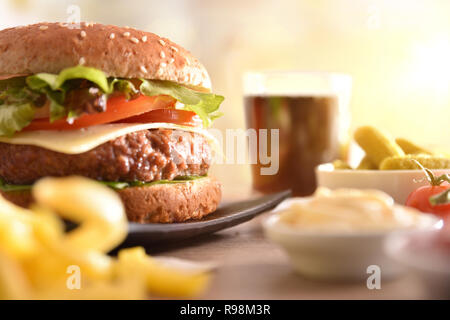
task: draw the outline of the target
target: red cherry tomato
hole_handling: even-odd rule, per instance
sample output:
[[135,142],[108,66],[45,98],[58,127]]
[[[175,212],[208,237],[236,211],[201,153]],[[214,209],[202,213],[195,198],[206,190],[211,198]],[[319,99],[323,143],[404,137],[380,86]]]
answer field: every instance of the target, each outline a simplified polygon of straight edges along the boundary
[[450,217],[450,203],[444,204],[432,205],[430,202],[430,197],[439,193],[441,193],[450,188],[450,186],[448,183],[444,183],[438,186],[424,186],[419,188],[411,193],[408,197],[406,202],[406,206],[412,207],[426,213],[433,213],[442,217]]

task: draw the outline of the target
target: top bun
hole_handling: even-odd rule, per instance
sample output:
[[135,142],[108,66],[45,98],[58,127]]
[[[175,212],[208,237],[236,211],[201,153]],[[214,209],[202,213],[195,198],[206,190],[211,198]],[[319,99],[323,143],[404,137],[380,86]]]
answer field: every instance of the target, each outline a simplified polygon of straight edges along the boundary
[[160,37],[152,33],[142,31],[131,28],[83,22],[79,24],[61,23],[43,23],[0,30],[0,76],[9,76],[40,73],[41,72],[58,73],[63,69],[81,64],[102,70],[109,76],[127,78],[140,78],[173,81],[201,91],[211,91],[211,84],[209,76],[203,65],[187,50],[165,38]]

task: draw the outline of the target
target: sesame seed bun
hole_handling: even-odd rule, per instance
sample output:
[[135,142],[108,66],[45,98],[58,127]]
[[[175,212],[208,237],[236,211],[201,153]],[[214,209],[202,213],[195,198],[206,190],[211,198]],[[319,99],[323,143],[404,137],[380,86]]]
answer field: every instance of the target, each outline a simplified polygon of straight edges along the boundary
[[45,72],[58,74],[62,69],[81,64],[102,70],[109,76],[125,78],[140,78],[160,80],[167,80],[179,83],[200,91],[211,92],[211,84],[209,76],[203,65],[188,51],[167,39],[151,33],[138,30],[131,28],[82,22],[78,25],[63,23],[43,23],[0,30],[0,78],[7,76],[15,76]]
[[[210,177],[206,177],[201,179],[175,184],[158,184],[149,186],[125,188],[117,191],[123,202],[125,207],[128,220],[140,223],[166,223],[181,222],[192,219],[199,219],[215,211],[221,199],[221,184],[214,178]],[[28,207],[32,204],[33,199],[30,191],[12,191],[8,192],[0,191],[0,194],[6,199],[22,207]]]

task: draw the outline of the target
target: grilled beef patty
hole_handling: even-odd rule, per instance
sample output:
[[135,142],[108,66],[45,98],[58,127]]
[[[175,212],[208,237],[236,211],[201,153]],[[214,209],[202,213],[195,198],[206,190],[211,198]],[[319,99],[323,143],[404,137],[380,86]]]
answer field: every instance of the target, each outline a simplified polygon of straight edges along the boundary
[[120,181],[124,182],[141,181],[148,182],[165,179],[171,180],[179,176],[200,175],[206,175],[209,168],[212,155],[211,148],[204,136],[194,133],[178,130],[156,129],[139,131],[122,136],[101,145],[87,152],[73,155],[60,153],[35,146],[0,143],[0,177],[10,184],[31,184],[40,178],[47,176],[57,176],[80,175],[103,181]]

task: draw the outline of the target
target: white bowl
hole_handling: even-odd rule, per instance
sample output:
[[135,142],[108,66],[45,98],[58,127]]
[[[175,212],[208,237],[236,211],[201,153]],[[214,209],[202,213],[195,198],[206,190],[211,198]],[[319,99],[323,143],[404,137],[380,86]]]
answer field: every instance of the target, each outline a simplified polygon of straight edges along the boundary
[[[402,266],[386,254],[384,244],[387,236],[395,232],[408,233],[417,229],[402,229],[391,231],[355,232],[334,232],[303,230],[287,225],[280,221],[277,212],[288,206],[291,201],[299,201],[300,198],[294,199],[289,199],[280,204],[263,223],[264,232],[268,238],[285,249],[290,258],[294,268],[298,273],[311,278],[326,280],[360,280],[369,278],[368,267],[374,265],[380,268],[383,279],[387,279],[399,274],[403,270]],[[419,229],[427,230],[438,227],[440,220],[433,216],[424,214]],[[306,201],[309,199],[304,197],[301,201]]]
[[[328,163],[316,166],[316,175],[318,186],[325,187],[332,189],[345,188],[368,189],[377,189],[385,192],[391,196],[396,203],[405,204],[409,194],[416,189],[422,186],[428,185],[424,172],[421,170],[335,170],[332,163]],[[437,170],[432,170],[436,176],[444,174],[450,173],[450,169],[441,169]]]
[[407,268],[419,278],[431,298],[438,299],[450,299],[450,253],[446,250],[440,250],[430,245],[430,247],[418,248],[411,245],[411,241],[415,241],[425,245],[431,241],[432,237],[437,236],[438,230],[430,230],[423,232],[418,232],[405,235],[399,234],[390,236],[386,242],[386,252],[396,261]]

